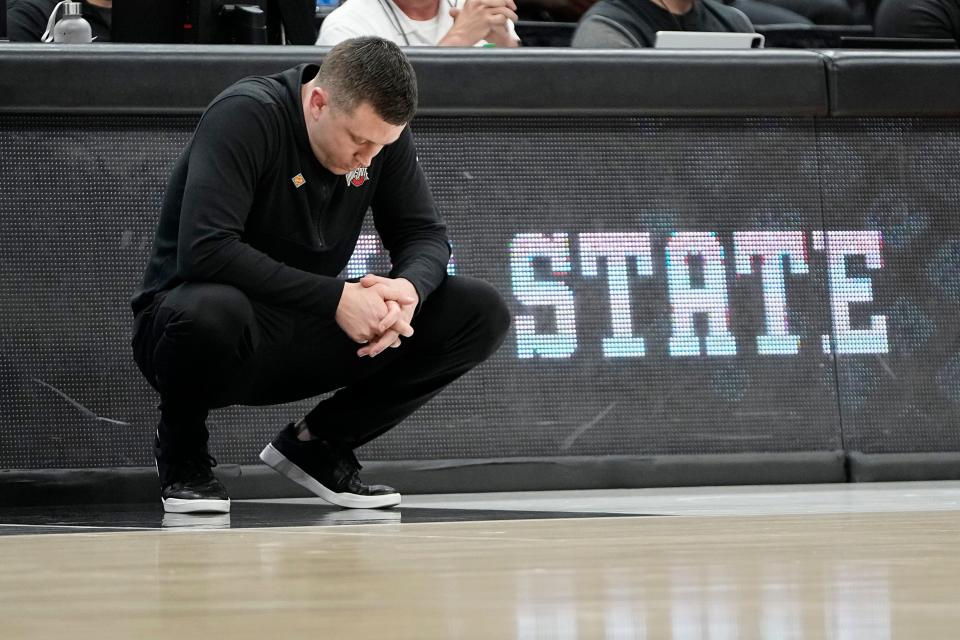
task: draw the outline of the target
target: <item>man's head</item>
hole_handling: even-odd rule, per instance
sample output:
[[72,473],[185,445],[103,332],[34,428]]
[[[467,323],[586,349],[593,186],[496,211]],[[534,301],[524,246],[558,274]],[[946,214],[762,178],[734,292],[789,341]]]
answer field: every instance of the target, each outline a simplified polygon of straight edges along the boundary
[[311,146],[320,163],[334,173],[345,174],[356,168],[369,165],[375,155],[386,145],[395,141],[412,118],[417,105],[417,88],[414,70],[398,46],[388,41],[373,36],[343,41],[327,54],[315,79],[303,86],[302,93],[305,122]]

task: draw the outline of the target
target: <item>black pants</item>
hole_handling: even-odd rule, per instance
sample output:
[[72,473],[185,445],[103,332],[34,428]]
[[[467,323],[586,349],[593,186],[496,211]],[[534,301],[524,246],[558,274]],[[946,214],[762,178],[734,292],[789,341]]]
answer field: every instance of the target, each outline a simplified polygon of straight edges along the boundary
[[486,282],[466,277],[448,277],[426,301],[412,323],[415,333],[395,349],[388,348],[374,358],[356,356],[359,345],[348,338],[332,318],[321,319],[296,311],[256,303],[235,287],[206,283],[186,283],[160,295],[135,318],[133,345],[135,361],[161,398],[160,447],[168,455],[195,453],[207,444],[205,421],[209,410],[234,404],[269,405],[295,401],[338,389],[337,393],[319,403],[305,418],[312,434],[354,449],[389,430],[438,393],[441,389],[493,354],[503,341],[511,319],[501,295]]

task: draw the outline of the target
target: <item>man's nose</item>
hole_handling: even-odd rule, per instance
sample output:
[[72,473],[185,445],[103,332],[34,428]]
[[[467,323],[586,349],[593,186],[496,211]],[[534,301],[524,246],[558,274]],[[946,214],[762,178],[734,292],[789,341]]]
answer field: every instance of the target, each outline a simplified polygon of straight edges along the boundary
[[372,161],[373,157],[375,157],[382,147],[377,146],[359,150],[355,155],[355,159],[360,167],[369,167]]

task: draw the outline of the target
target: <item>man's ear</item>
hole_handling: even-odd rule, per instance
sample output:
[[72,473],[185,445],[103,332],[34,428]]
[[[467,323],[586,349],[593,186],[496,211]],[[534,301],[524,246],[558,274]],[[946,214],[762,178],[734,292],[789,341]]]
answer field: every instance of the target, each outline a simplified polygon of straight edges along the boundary
[[311,107],[315,109],[319,112],[322,108],[329,105],[329,94],[325,88],[321,86],[316,86],[311,90],[310,103]]

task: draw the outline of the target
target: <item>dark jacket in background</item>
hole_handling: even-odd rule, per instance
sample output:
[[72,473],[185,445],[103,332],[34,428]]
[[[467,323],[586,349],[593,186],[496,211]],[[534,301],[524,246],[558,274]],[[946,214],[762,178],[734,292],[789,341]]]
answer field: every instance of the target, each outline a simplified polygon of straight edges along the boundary
[[875,21],[875,34],[880,37],[940,38],[960,40],[960,0],[885,0],[879,7]]

